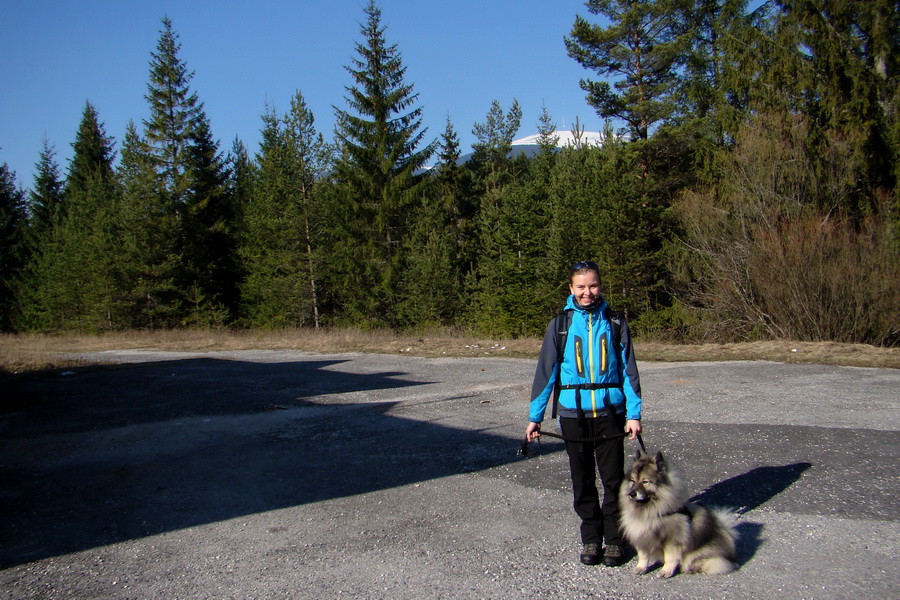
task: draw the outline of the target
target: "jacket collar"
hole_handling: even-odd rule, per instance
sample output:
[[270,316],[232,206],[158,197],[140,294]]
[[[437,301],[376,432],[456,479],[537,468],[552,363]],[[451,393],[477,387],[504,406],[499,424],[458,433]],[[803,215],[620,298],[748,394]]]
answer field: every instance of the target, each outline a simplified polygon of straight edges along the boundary
[[[574,295],[570,294],[566,303],[565,310],[575,310],[587,314],[587,310],[576,303],[574,299]],[[595,315],[602,314],[607,306],[607,302],[603,296],[601,295],[597,304],[590,312]]]

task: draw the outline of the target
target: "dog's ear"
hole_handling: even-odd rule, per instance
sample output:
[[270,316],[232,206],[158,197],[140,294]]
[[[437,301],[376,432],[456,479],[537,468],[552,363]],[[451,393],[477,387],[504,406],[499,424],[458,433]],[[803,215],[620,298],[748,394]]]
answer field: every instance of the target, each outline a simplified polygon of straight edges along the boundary
[[635,450],[634,460],[636,461],[640,460],[642,457],[642,455],[640,450],[639,448]]
[[654,459],[658,470],[662,471],[666,468],[666,464],[665,459],[661,451],[658,451]]

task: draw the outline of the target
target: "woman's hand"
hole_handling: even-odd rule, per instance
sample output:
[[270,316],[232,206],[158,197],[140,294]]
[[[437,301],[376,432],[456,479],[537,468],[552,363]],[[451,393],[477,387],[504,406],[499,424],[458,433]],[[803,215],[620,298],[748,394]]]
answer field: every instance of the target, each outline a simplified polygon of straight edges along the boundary
[[528,441],[533,441],[540,436],[541,423],[530,422],[526,429],[525,436]]
[[634,440],[637,435],[641,434],[642,431],[641,422],[640,420],[627,420],[625,426],[625,431],[628,436],[628,440]]

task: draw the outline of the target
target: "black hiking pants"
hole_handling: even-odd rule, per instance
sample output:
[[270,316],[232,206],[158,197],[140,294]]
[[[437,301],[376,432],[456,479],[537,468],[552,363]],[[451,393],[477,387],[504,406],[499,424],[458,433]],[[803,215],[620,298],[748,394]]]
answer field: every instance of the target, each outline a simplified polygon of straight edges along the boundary
[[[620,511],[618,493],[624,477],[624,441],[621,436],[624,426],[622,418],[613,416],[580,419],[560,417],[559,421],[562,434],[566,439],[588,439],[603,436],[616,436],[596,443],[574,442],[565,442],[569,460],[573,490],[573,507],[582,522],[580,528],[582,543],[594,543],[621,546],[625,543],[619,527]],[[599,471],[603,496],[598,490],[597,477]]]

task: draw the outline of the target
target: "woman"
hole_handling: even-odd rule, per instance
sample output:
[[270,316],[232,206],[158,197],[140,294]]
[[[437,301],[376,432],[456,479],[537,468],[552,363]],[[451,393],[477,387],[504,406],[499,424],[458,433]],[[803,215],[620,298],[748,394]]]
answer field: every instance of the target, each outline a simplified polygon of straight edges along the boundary
[[[572,266],[569,279],[570,294],[564,312],[572,313],[561,351],[557,324],[569,319],[555,319],[548,325],[535,374],[526,439],[532,441],[540,437],[541,425],[551,394],[558,394],[559,424],[569,459],[573,490],[575,512],[581,518],[582,564],[618,566],[624,562],[623,538],[619,528],[618,490],[624,478],[624,435],[633,440],[641,431],[641,401],[639,377],[627,324],[623,318],[611,312],[601,294],[600,273],[596,262],[582,261]],[[597,470],[600,475],[603,491],[601,498],[596,483]],[[600,552],[604,539],[607,546]]]

